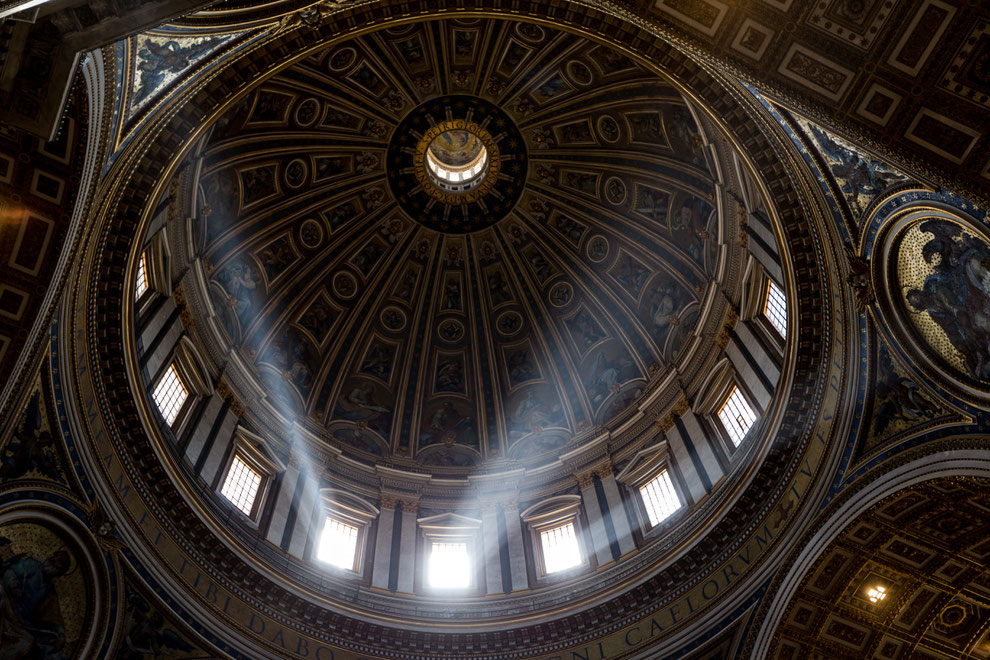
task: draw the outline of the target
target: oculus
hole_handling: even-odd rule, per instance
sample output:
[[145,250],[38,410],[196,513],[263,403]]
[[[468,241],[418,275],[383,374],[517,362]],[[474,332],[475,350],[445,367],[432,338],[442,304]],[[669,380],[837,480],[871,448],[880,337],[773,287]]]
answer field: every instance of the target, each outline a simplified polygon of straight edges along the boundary
[[[527,157],[524,141],[514,123],[503,110],[483,99],[470,96],[445,96],[428,101],[411,111],[398,126],[389,145],[387,156],[387,178],[394,197],[408,214],[425,227],[448,234],[471,233],[498,223],[516,204],[524,186],[527,172]],[[448,117],[438,122],[437,117]]]
[[[464,193],[474,188],[485,179],[492,161],[485,143],[491,143],[490,135],[472,123],[469,128],[455,128],[445,131],[434,137],[425,150],[426,173],[432,182],[444,191],[456,193]],[[483,139],[478,133],[483,133],[487,139]],[[467,122],[462,123],[467,126]]]

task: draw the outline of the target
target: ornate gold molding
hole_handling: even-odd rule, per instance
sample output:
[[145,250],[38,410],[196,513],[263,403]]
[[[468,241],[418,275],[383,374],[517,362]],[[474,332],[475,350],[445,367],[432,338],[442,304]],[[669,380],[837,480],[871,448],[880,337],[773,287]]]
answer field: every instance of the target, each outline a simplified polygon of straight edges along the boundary
[[731,338],[731,334],[738,319],[738,312],[730,305],[727,311],[723,327],[716,339],[716,343],[722,350],[726,349]]
[[229,406],[232,413],[239,418],[245,414],[245,409],[243,405],[236,396],[223,377],[216,384],[216,392]]
[[[490,133],[476,122],[460,119],[439,122],[425,133],[416,145],[413,163],[417,180],[426,192],[438,201],[456,206],[471,203],[484,196],[496,183],[501,167],[501,159],[498,145]],[[476,187],[464,192],[455,193],[444,190],[435,184],[427,170],[426,153],[433,140],[445,132],[454,130],[470,132],[481,140],[487,152],[487,165],[483,179]]]
[[846,254],[849,270],[845,280],[852,287],[856,308],[861,311],[873,303],[875,299],[875,294],[868,260],[856,254],[852,249],[846,246]]

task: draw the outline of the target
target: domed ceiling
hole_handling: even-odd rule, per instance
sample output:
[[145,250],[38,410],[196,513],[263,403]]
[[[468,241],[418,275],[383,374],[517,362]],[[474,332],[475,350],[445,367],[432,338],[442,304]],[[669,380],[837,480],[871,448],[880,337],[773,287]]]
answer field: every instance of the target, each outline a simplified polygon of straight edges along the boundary
[[[710,282],[735,271],[718,261],[739,258],[740,246],[722,244],[716,197],[715,154],[701,122],[673,85],[607,46],[535,23],[459,18],[384,29],[333,47],[280,72],[225,113],[195,152],[202,159],[195,241],[207,267],[217,343],[236,348],[277,412],[365,462],[388,458],[440,468],[469,468],[489,459],[541,460],[578,436],[614,420],[672,371],[702,317],[701,299]],[[480,139],[490,157],[480,183],[463,194],[445,193],[424,178],[423,156],[432,139],[448,130],[467,131],[474,159]]]

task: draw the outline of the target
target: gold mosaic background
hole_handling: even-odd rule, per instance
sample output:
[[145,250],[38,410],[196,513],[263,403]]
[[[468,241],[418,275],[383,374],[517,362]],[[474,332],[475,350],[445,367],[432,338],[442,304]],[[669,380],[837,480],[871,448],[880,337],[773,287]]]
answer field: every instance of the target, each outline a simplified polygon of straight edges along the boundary
[[24,553],[43,561],[53,553],[64,548],[71,556],[71,564],[66,575],[55,578],[54,583],[65,628],[67,656],[72,657],[81,634],[83,626],[87,619],[86,612],[88,601],[86,579],[83,573],[85,566],[80,564],[78,552],[47,527],[31,523],[13,523],[0,525],[0,535],[10,539],[14,553]]
[[[962,355],[952,343],[943,329],[931,317],[929,313],[916,311],[907,300],[907,291],[923,288],[926,278],[936,272],[935,266],[926,262],[922,255],[923,246],[932,239],[932,234],[922,231],[920,225],[929,218],[924,218],[915,223],[905,232],[900,241],[897,253],[897,270],[900,298],[907,316],[920,338],[926,342],[931,350],[961,375],[967,375]],[[964,236],[977,238],[982,241],[987,242],[964,228],[963,232]]]

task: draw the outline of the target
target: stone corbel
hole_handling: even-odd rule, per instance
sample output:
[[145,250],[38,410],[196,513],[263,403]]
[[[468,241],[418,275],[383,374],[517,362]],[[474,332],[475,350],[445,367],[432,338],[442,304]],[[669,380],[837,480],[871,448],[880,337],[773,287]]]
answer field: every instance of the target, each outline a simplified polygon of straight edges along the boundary
[[846,254],[849,270],[846,280],[847,284],[852,288],[856,307],[861,311],[865,309],[875,301],[875,294],[870,270],[871,266],[867,259],[856,254],[852,248],[846,246]]

